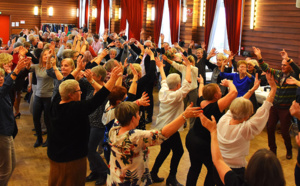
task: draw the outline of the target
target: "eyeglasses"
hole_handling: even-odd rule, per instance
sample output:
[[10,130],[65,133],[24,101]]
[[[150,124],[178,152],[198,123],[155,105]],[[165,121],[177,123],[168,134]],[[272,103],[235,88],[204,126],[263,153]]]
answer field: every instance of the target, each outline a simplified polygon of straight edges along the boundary
[[81,90],[78,90],[74,91],[74,93],[79,92],[83,92]]

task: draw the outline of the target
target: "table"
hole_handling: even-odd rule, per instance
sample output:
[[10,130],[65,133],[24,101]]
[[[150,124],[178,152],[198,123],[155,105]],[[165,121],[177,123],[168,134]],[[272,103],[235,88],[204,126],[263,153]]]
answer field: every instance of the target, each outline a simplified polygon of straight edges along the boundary
[[263,100],[264,102],[269,94],[269,91],[264,91],[264,89],[265,87],[269,87],[271,86],[260,86],[255,92],[256,98],[258,103],[263,104]]

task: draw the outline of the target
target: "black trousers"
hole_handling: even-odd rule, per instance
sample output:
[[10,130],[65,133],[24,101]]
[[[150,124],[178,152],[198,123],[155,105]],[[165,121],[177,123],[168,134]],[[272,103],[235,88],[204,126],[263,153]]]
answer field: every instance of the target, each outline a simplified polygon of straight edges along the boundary
[[207,174],[205,179],[204,186],[211,186],[215,185],[214,180],[213,165],[210,148],[210,142],[208,142],[204,140],[194,136],[192,131],[190,130],[186,138],[186,146],[189,153],[190,160],[191,164],[187,177],[187,180],[186,185],[189,186],[195,186],[197,185],[197,181],[203,164],[206,166],[207,170]]
[[169,177],[176,177],[176,176],[178,165],[182,156],[184,152],[183,148],[182,143],[179,132],[178,131],[171,136],[171,137],[161,144],[161,148],[160,152],[157,157],[155,161],[154,165],[151,172],[153,174],[157,174],[159,170],[159,169],[169,154],[172,149],[173,155],[171,160]]

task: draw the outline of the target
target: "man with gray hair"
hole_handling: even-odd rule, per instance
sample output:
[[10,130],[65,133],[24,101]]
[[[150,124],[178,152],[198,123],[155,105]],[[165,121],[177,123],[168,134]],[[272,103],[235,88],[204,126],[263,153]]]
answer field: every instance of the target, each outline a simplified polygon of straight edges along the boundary
[[[157,60],[156,62],[161,74],[162,79],[161,84],[161,88],[159,92],[159,99],[160,103],[159,114],[158,114],[155,128],[160,129],[169,123],[175,118],[179,116],[184,110],[184,105],[183,101],[185,97],[191,89],[191,65],[189,61],[184,57],[187,66],[185,79],[181,87],[181,79],[179,75],[174,73],[170,74],[166,77],[163,67],[162,61]],[[184,151],[183,148],[180,136],[178,131],[168,139],[161,144],[161,149],[156,159],[153,167],[151,172],[151,176],[154,183],[162,182],[165,178],[159,178],[157,175],[159,169],[169,154],[172,149],[173,155],[171,160],[170,171],[169,175],[166,181],[167,185],[181,185],[176,178],[177,168]]]

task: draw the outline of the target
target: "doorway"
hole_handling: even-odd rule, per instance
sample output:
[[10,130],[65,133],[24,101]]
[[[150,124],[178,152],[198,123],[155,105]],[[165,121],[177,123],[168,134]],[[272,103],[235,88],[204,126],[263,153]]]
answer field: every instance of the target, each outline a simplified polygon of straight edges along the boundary
[[0,23],[1,27],[0,38],[2,38],[3,42],[3,44],[5,44],[6,45],[9,40],[10,32],[10,16],[0,15]]

